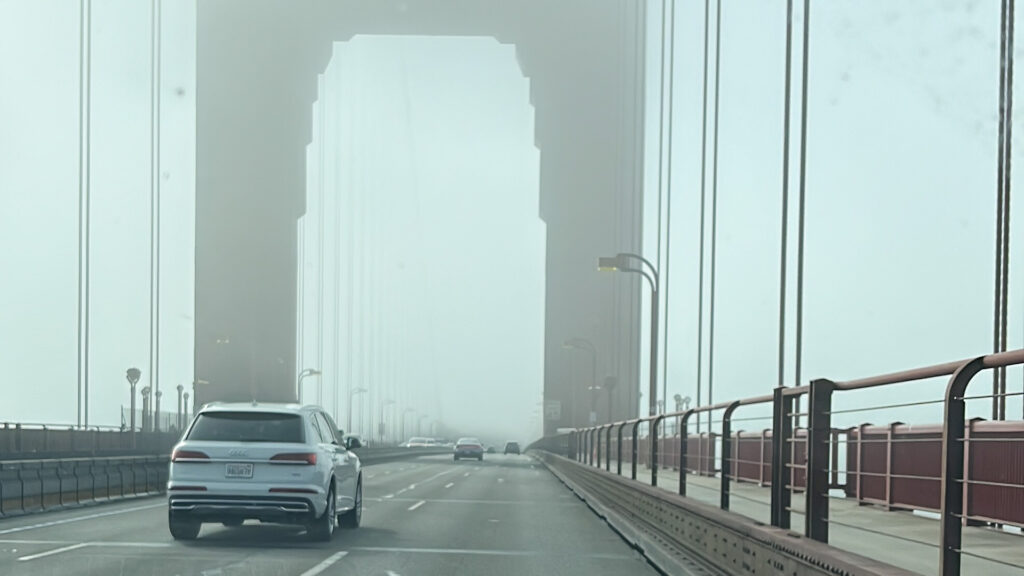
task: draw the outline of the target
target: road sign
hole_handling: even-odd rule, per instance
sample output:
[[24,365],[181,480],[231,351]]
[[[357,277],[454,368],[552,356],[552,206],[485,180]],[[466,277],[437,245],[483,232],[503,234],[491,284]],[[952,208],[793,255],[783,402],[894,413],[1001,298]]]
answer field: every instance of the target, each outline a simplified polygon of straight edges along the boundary
[[561,419],[561,402],[557,400],[549,400],[545,402],[545,419],[551,421],[557,421]]

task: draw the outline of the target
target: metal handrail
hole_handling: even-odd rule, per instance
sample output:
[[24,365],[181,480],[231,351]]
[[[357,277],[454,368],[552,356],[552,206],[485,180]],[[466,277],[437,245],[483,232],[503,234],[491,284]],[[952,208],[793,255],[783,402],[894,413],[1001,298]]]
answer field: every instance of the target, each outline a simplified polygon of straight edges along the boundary
[[[639,446],[639,425],[649,422],[651,485],[657,486],[659,424],[670,418],[679,418],[679,494],[685,496],[687,469],[688,419],[694,414],[723,410],[720,436],[722,445],[721,508],[728,509],[732,465],[735,459],[732,449],[731,415],[739,406],[772,403],[772,526],[790,528],[791,499],[794,480],[790,476],[796,468],[806,470],[804,497],[805,520],[804,535],[827,544],[829,536],[830,449],[834,440],[831,420],[833,394],[838,391],[843,392],[949,376],[943,401],[944,409],[942,436],[943,454],[940,553],[941,576],[959,576],[960,569],[965,483],[965,411],[966,387],[980,371],[1024,363],[1024,349],[1004,352],[845,381],[818,379],[805,386],[775,388],[772,395],[759,396],[583,428],[574,431],[580,449],[576,459],[593,466],[601,467],[600,434],[605,433],[605,469],[610,472],[612,428],[617,430],[617,459],[616,474],[622,475],[622,449],[625,426],[632,426],[631,442],[632,478],[636,480]],[[797,466],[792,461],[795,440],[800,435],[807,451],[807,463]],[[806,434],[795,435],[793,418],[807,415]],[[794,411],[795,399],[803,395],[809,396],[807,412]]]

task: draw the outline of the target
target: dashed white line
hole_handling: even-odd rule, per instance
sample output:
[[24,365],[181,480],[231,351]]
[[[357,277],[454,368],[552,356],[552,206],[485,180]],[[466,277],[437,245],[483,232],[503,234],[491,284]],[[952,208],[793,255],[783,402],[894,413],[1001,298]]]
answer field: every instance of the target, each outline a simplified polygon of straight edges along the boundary
[[446,489],[450,488],[455,485],[454,484],[452,481],[444,486],[445,490]]
[[409,511],[413,511],[425,504],[426,502],[425,500],[421,500],[419,501],[408,508]]
[[88,543],[79,543],[54,549],[45,552],[19,557],[17,560],[22,562],[50,556],[85,547],[89,545]]
[[76,522],[138,511],[163,507],[167,506],[166,502],[162,502],[158,504],[128,508],[117,510],[74,517],[70,518],[46,522],[25,526],[16,527],[0,530],[0,535],[60,525]]
[[386,499],[390,499],[395,497],[395,494],[388,494],[383,497]]
[[391,570],[387,570],[386,573],[387,576],[400,576],[399,574]]
[[497,481],[499,483],[504,483],[505,480],[502,478],[498,478]]
[[467,477],[471,475],[471,472],[467,472],[462,476]]
[[323,561],[301,574],[301,576],[315,576],[321,573],[347,555],[348,551],[340,551],[327,558]]

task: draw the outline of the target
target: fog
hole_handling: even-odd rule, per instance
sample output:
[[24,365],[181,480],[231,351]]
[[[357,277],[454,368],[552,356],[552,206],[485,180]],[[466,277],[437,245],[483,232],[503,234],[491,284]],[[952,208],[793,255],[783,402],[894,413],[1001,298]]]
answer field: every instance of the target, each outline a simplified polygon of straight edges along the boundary
[[[545,226],[538,213],[542,156],[535,143],[535,109],[514,46],[489,37],[361,36],[334,44],[330,63],[319,80],[306,156],[306,214],[300,219],[297,369],[316,368],[324,375],[304,380],[303,399],[324,404],[348,427],[346,396],[354,391],[352,431],[370,435],[383,403],[391,437],[409,409],[407,438],[418,420],[453,432],[526,442],[540,435],[545,372]],[[997,2],[842,2],[817,3],[813,17],[808,118],[805,310],[803,379],[857,377],[967,357],[991,350],[995,198],[998,10]],[[672,155],[659,165],[659,14],[655,3],[648,12],[643,252],[660,265],[668,310],[662,368],[668,393],[706,398],[711,364],[715,400],[764,394],[777,384],[784,13],[776,6],[751,0],[725,3],[722,16],[714,356],[710,359],[710,261],[706,254],[703,349],[697,347],[701,163],[703,2],[677,2]],[[152,339],[150,284],[150,4],[131,0],[93,2],[89,376],[91,424],[118,425],[128,392],[123,370],[138,365],[149,383],[153,342],[167,409],[173,410],[173,387],[193,382],[196,53],[195,2],[164,2],[161,59],[159,341]],[[70,424],[76,422],[79,181],[78,3],[59,0],[0,0],[0,420]],[[795,194],[791,194],[785,382],[795,378]],[[841,400],[847,407],[939,397],[942,383],[932,382]],[[1011,265],[1009,348],[1024,346],[1024,277]],[[937,422],[936,408],[904,409],[871,419]],[[1022,203],[1013,204],[1011,250],[1021,246]],[[663,190],[659,216],[658,175],[673,166],[672,188]],[[1023,387],[1020,369],[1009,372],[1011,392]],[[711,241],[711,203],[706,204],[705,240]],[[1019,166],[1023,148],[1015,141],[1014,162]],[[637,381],[647,383],[643,361]]]

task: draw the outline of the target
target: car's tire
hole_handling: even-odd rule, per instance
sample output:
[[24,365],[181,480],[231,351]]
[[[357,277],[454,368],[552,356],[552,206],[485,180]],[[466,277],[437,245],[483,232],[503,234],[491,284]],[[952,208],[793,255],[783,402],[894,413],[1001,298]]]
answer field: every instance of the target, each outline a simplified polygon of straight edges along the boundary
[[190,520],[176,519],[173,514],[169,514],[168,523],[170,533],[175,540],[196,540],[201,529],[201,523],[196,521]]
[[459,457],[458,456],[454,456],[454,461],[459,461]]
[[334,486],[332,485],[327,494],[327,501],[325,510],[323,514],[311,522],[307,527],[307,535],[311,541],[326,542],[331,540],[337,519]]
[[226,527],[238,527],[242,525],[244,521],[243,519],[231,519],[222,521],[222,525]]
[[483,455],[481,455],[477,457],[478,461],[483,461]]
[[360,479],[357,483],[355,498],[354,508],[344,513],[338,515],[338,525],[345,529],[355,529],[359,527],[361,523],[362,507],[362,483]]

